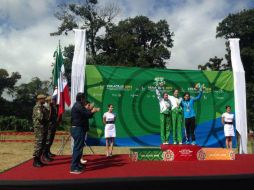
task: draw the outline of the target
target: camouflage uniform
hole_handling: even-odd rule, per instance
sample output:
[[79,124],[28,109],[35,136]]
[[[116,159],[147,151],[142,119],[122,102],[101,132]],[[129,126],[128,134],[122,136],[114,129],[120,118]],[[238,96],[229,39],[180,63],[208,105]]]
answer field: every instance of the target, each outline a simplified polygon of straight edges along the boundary
[[58,125],[57,118],[58,118],[57,113],[57,106],[52,104],[52,102],[49,106],[49,110],[48,108],[49,114],[49,118],[48,131],[46,144],[46,148],[45,153],[49,155],[48,156],[52,155],[51,151],[50,153],[50,148],[53,143],[56,131],[57,125]]
[[38,102],[37,103],[33,109],[33,117],[32,115],[33,121],[33,125],[34,129],[35,139],[34,151],[33,156],[40,159],[41,156],[44,151],[46,142],[48,126],[47,125],[47,119],[49,114],[45,107]]

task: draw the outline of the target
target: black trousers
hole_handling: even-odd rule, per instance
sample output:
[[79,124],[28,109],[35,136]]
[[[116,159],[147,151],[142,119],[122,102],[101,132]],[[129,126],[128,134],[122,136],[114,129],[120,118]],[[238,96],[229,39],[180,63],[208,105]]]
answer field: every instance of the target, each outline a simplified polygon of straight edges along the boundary
[[195,117],[190,117],[192,118],[185,118],[185,123],[187,138],[188,141],[190,141],[190,137],[191,137],[191,140],[194,141],[195,141]]
[[74,140],[74,143],[72,156],[71,167],[71,171],[77,170],[81,169],[79,168],[80,160],[83,154],[84,140],[85,139],[84,132],[84,128],[82,127],[72,126],[71,129],[71,135]]

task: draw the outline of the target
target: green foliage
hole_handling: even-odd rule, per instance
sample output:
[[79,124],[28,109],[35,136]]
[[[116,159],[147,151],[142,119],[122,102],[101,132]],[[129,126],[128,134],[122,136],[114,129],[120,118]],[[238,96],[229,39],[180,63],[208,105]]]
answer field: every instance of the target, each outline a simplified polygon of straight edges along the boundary
[[173,47],[173,41],[172,39],[173,33],[170,33],[169,26],[165,20],[160,20],[159,22],[155,23],[151,21],[147,17],[143,16],[138,16],[134,18],[129,18],[125,20],[119,22],[118,25],[113,25],[107,29],[106,34],[104,39],[97,39],[97,49],[101,49],[101,52],[95,58],[95,62],[99,65],[111,65],[124,66],[147,67],[156,67],[165,68],[165,60],[170,59],[170,52],[168,49]]
[[[220,22],[216,30],[217,32],[216,38],[217,37],[228,39],[231,38],[239,38],[240,40],[239,45],[240,43],[240,51],[241,57],[246,74],[246,81],[248,82],[253,81],[254,77],[254,23],[254,9],[249,9],[251,10],[244,10],[238,13],[234,14],[230,14],[221,22]],[[230,58],[230,55],[226,57]],[[228,48],[228,43],[227,46]]]
[[247,101],[248,119],[247,117],[248,121],[247,121],[248,123],[248,128],[252,130],[253,132],[254,130],[254,83],[249,82],[249,84],[248,82],[246,86],[247,96]]
[[68,47],[64,47],[63,56],[64,56],[64,60],[65,74],[66,77],[68,82],[68,86],[71,86],[71,75],[72,61],[74,54],[74,45],[69,45]]
[[96,36],[98,32],[101,28],[106,27],[111,24],[111,20],[119,13],[119,8],[115,4],[109,3],[104,7],[99,7],[97,0],[87,0],[82,3],[61,4],[59,7],[61,9],[55,14],[56,18],[61,21],[60,25],[57,32],[50,33],[51,36],[60,35],[64,33],[66,35],[75,28],[79,28],[83,29],[86,28],[87,32],[87,42],[88,52],[92,54],[92,56],[96,56],[96,46],[95,48],[96,40]]
[[15,97],[13,101],[14,111],[15,116],[19,117],[20,118],[24,118],[30,121],[32,120],[32,111],[34,106],[36,102],[36,97],[37,95],[42,93],[44,94],[48,94],[50,85],[50,82],[48,81],[42,81],[37,77],[33,78],[32,78],[31,82],[24,84],[24,83],[16,87],[15,88]]
[[4,131],[8,130],[20,132],[21,131],[32,131],[32,126],[27,119],[19,119],[14,116],[7,116],[9,117],[0,116],[0,131]]
[[14,86],[16,83],[21,77],[21,75],[17,72],[13,72],[11,76],[9,78],[9,74],[5,69],[1,69],[0,67],[0,97],[1,97],[4,90],[7,89],[10,93],[13,92],[14,88]]
[[[96,20],[96,16],[91,20],[90,14],[93,13],[93,14],[99,16],[99,13],[95,11],[96,3],[92,6],[90,1],[89,5],[84,5],[72,4],[68,6],[65,6],[65,11],[71,11],[74,17],[78,20],[79,16],[83,18],[84,26],[88,27],[87,32],[87,47],[88,51],[87,58],[87,64],[106,65],[126,66],[145,67],[155,68],[153,67],[165,68],[166,60],[170,59],[171,52],[168,49],[173,47],[173,40],[172,38],[174,34],[170,32],[168,23],[164,20],[161,20],[156,23],[152,22],[146,16],[139,16],[121,21],[116,25],[112,24],[109,20],[100,25],[103,21]],[[66,76],[68,80],[68,85],[71,86],[71,67],[74,51],[74,45],[70,45],[65,47],[63,52],[65,69]],[[103,27],[106,27],[105,35],[96,36],[98,30]],[[68,34],[68,28],[59,32],[61,33],[52,33],[52,35],[61,35],[65,30]],[[112,11],[116,13],[117,8]],[[60,20],[65,17],[58,17]],[[107,11],[104,15],[109,15]],[[62,20],[63,24],[66,21]],[[93,31],[93,34],[90,32]]]
[[0,115],[3,115],[8,116],[13,115],[15,109],[13,103],[7,100],[2,97],[1,97],[4,91],[7,90],[6,92],[10,95],[14,95],[13,94],[15,90],[15,85],[17,81],[21,78],[21,75],[17,72],[13,72],[10,77],[9,74],[5,69],[0,69],[0,103],[1,107],[0,111]]
[[36,100],[36,96],[39,94],[48,94],[50,83],[49,81],[42,81],[37,77],[35,77],[30,80],[32,81],[26,84],[24,83],[15,88],[16,96],[16,100],[21,100],[25,99],[30,100]]
[[210,61],[205,64],[206,65],[201,66],[203,65],[198,65],[198,69],[203,70],[209,70],[214,71],[227,70],[229,69],[229,65],[224,63],[222,63],[223,59],[224,58],[218,58],[216,55],[214,58],[210,58],[209,60]]

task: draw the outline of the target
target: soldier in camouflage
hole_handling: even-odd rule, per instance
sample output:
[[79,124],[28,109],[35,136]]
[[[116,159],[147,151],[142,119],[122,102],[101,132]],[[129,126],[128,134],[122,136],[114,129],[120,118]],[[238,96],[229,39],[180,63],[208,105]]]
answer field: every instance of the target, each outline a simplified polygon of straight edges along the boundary
[[33,109],[33,116],[32,114],[33,124],[35,137],[34,154],[33,152],[34,159],[33,166],[36,167],[42,167],[44,164],[41,162],[41,158],[44,151],[46,142],[47,134],[48,111],[46,109],[43,105],[45,102],[46,95],[41,94],[37,96],[37,102]]
[[50,149],[53,143],[56,131],[56,129],[58,125],[59,121],[58,122],[58,117],[57,112],[58,114],[58,109],[56,103],[56,98],[51,98],[51,96],[48,96],[46,99],[47,104],[46,108],[48,109],[49,113],[49,117],[48,134],[47,138],[45,151],[44,154],[44,158],[48,160],[49,161],[54,160],[50,157],[54,157],[56,155],[51,153]]

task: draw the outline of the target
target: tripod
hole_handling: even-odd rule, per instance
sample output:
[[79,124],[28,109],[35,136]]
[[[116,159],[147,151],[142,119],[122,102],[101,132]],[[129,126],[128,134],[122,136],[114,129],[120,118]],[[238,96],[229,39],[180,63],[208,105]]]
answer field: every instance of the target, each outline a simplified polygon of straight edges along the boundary
[[[63,155],[63,151],[65,146],[67,142],[71,139],[72,143],[71,141],[71,149],[73,149],[73,142],[74,144],[73,139],[70,134],[66,139],[64,138],[63,137],[62,143],[57,153],[57,155]],[[87,145],[86,141],[87,139],[87,132],[85,136],[84,146],[88,147],[89,149],[92,153],[92,154],[96,154],[95,153],[91,147],[92,146]]]

